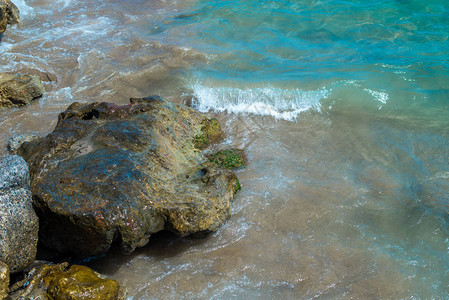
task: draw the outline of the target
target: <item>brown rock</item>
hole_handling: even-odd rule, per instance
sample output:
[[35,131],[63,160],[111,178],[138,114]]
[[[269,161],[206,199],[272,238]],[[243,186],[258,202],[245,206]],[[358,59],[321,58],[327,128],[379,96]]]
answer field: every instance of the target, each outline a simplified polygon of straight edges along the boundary
[[10,278],[9,271],[9,266],[4,263],[0,261],[0,300],[6,299],[6,298],[8,295]]
[[16,284],[12,287],[11,299],[63,299],[67,300],[72,299],[92,299],[111,300],[119,298],[119,284],[114,280],[100,278],[100,275],[88,267],[79,265],[73,265],[67,270],[68,263],[52,265],[45,264],[32,269],[24,280]]
[[44,88],[40,80],[37,76],[33,75],[22,75],[18,74],[12,75],[10,74],[0,73],[0,108],[16,106],[22,106],[28,104],[32,100],[36,98],[41,96],[44,92]]
[[19,23],[20,19],[19,12],[18,8],[9,0],[0,0],[0,43],[3,32],[6,30],[8,24],[11,25],[18,23]]
[[211,163],[202,150],[198,149],[196,142],[198,135],[204,135],[210,145],[221,139],[223,134],[216,120],[210,120],[202,114],[188,107],[167,102],[157,97],[133,99],[129,105],[119,106],[109,103],[73,104],[64,112],[60,114],[58,123],[54,131],[45,138],[22,145],[18,152],[30,165],[34,204],[41,219],[40,230],[40,240],[49,247],[65,253],[88,256],[106,252],[114,240],[119,243],[124,253],[131,253],[135,248],[146,245],[151,234],[166,229],[183,236],[191,234],[215,231],[230,215],[231,200],[238,189],[238,181],[233,171],[223,169]]

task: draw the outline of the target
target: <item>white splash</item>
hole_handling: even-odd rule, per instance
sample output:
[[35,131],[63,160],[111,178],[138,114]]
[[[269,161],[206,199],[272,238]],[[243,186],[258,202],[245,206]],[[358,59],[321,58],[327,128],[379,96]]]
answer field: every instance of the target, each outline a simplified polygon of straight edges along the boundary
[[270,87],[258,88],[250,88],[244,89],[229,87],[207,87],[200,84],[196,84],[191,86],[195,100],[194,103],[195,108],[202,112],[206,112],[212,110],[219,112],[225,111],[229,113],[242,114],[252,114],[266,116],[272,116],[278,119],[290,120],[291,121],[295,120],[299,114],[312,108],[319,108],[321,99],[325,98],[329,95],[330,91],[324,88],[319,90],[309,91],[303,91],[298,89],[290,90]]

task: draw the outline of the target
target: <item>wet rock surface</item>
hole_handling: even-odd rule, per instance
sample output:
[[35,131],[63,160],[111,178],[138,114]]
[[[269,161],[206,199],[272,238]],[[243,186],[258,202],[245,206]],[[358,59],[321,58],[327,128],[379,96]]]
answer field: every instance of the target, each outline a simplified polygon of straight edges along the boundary
[[34,75],[23,74],[12,74],[0,73],[0,108],[11,107],[16,107],[25,105],[30,103],[34,99],[43,95],[44,91],[44,87],[38,76]]
[[1,43],[2,35],[8,26],[6,25],[12,25],[16,24],[20,21],[19,12],[19,11],[15,4],[8,0],[0,0],[0,41]]
[[69,269],[67,263],[53,265],[47,264],[42,264],[31,269],[24,280],[18,282],[11,287],[10,299],[15,299],[94,299],[111,300],[119,298],[119,285],[115,280],[105,279],[88,267],[79,265],[72,265]]
[[6,298],[8,294],[9,288],[10,277],[9,272],[9,266],[0,261],[0,299],[2,300]]
[[12,136],[8,141],[8,151],[12,154],[16,154],[21,145],[25,142],[30,142],[39,138],[37,135],[31,134],[19,134]]
[[36,215],[33,209],[29,181],[29,173],[28,166],[24,160],[18,156],[12,155],[3,157],[0,161],[0,260],[9,266],[11,273],[15,273],[22,270],[32,263],[36,255],[39,223]]
[[113,242],[119,243],[123,253],[131,253],[135,248],[146,245],[151,234],[164,230],[170,230],[182,236],[214,231],[230,216],[230,205],[238,186],[238,180],[233,172],[213,165],[196,143],[197,136],[205,136],[211,145],[224,135],[217,122],[188,107],[167,102],[156,96],[142,99],[131,99],[131,104],[122,107],[109,103],[73,104],[59,116],[59,120],[54,132],[43,138],[22,145],[18,151],[30,165],[34,205],[41,220],[40,240],[47,246],[60,252],[83,256],[96,255],[107,251]]

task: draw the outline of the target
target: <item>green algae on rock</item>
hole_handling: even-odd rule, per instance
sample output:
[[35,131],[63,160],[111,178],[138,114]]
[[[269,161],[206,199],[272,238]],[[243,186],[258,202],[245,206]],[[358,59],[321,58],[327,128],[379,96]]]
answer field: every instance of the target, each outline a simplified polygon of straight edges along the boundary
[[218,120],[214,119],[206,119],[201,122],[200,133],[196,134],[194,138],[193,142],[196,148],[202,150],[208,147],[209,145],[218,143],[223,139],[224,135],[219,124]]
[[100,275],[88,267],[79,265],[72,265],[67,271],[68,263],[63,263],[54,265],[44,264],[32,269],[24,280],[11,286],[11,299],[74,299],[81,299],[85,300],[90,299],[114,300],[119,298],[119,284],[114,280],[101,278]]
[[214,164],[220,167],[228,169],[234,169],[244,167],[246,166],[246,158],[243,150],[237,149],[233,149],[229,150],[223,150],[216,153],[211,156],[210,161]]
[[42,83],[39,78],[35,75],[10,74],[0,73],[0,108],[13,107],[22,106],[30,103],[34,99],[43,95],[45,89]]
[[162,230],[170,230],[181,236],[214,231],[230,216],[232,200],[239,184],[236,175],[230,170],[220,168],[210,163],[204,152],[198,149],[194,141],[197,134],[202,131],[213,144],[224,137],[217,120],[211,120],[197,111],[182,105],[173,104],[158,97],[140,99],[131,99],[131,104],[122,106],[109,103],[73,104],[64,112],[60,114],[58,123],[54,131],[46,137],[22,145],[17,152],[30,164],[32,189],[35,208],[41,218],[40,239],[47,246],[60,252],[83,256],[96,255],[107,251],[113,242],[119,243],[124,253],[131,253],[135,248],[146,245],[151,235]]
[[77,265],[73,265],[66,271],[53,274],[49,281],[48,290],[47,289],[48,294],[54,299],[100,299],[108,300],[117,299],[119,294],[119,284],[114,280],[100,278],[93,270],[85,266]]

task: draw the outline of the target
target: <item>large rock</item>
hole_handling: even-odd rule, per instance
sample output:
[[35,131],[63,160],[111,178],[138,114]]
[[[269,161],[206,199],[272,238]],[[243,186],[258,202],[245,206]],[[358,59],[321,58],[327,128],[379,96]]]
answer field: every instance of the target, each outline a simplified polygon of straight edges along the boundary
[[[188,107],[167,102],[157,97],[131,100],[131,105],[119,106],[110,103],[72,104],[65,112],[61,113],[55,130],[45,138],[22,145],[18,152],[30,163],[32,189],[35,208],[41,218],[41,241],[49,247],[65,253],[87,256],[106,252],[114,241],[118,241],[124,253],[131,253],[135,248],[146,245],[151,234],[166,229],[183,236],[195,233],[215,231],[230,215],[230,203],[239,186],[237,178],[232,171],[219,168],[210,162],[201,149],[220,140],[223,134],[217,122]],[[199,148],[198,140],[202,141]]]
[[36,254],[38,234],[38,219],[33,209],[29,181],[30,180],[28,166],[21,156],[6,156],[0,159],[0,260],[8,265],[12,274],[22,270],[32,263],[35,258]]
[[8,74],[4,73],[0,73],[0,108],[17,106],[21,106],[25,105],[29,103],[34,99],[43,95],[44,91],[44,87],[38,76],[34,75]]
[[19,23],[20,19],[19,13],[19,9],[9,0],[0,0],[0,43],[1,41],[3,32],[6,30],[8,24],[11,25]]
[[32,269],[24,280],[16,283],[11,287],[10,299],[61,299],[69,300],[90,299],[113,300],[119,298],[119,284],[114,280],[100,278],[100,275],[88,267],[79,265],[72,265],[67,271],[68,263],[64,263],[55,265],[43,264]]

